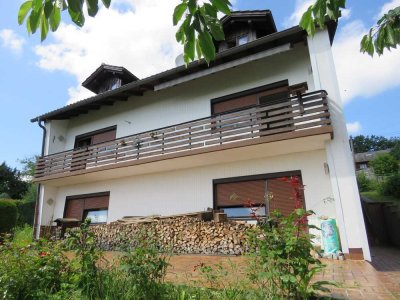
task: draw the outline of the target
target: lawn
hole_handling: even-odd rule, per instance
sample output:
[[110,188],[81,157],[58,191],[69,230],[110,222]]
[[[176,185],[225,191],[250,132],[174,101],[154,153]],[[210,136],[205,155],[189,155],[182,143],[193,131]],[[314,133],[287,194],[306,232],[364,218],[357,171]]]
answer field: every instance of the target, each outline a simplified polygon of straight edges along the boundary
[[365,192],[360,192],[361,196],[369,200],[376,202],[396,202],[400,203],[400,199],[392,196],[386,196],[382,195],[377,191],[369,191]]

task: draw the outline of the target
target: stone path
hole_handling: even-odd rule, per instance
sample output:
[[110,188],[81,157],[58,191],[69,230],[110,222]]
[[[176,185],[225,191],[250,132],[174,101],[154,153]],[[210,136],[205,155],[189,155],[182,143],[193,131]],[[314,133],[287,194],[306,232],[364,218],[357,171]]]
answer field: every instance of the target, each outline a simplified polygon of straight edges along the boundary
[[[349,260],[343,261],[322,260],[327,266],[323,273],[317,275],[315,280],[333,280],[338,283],[338,287],[331,288],[331,296],[338,299],[400,299],[400,250],[387,248],[372,248],[373,263],[362,261],[353,261]],[[199,272],[194,270],[195,266],[201,263],[210,264],[222,263],[229,270],[231,275],[229,280],[236,280],[245,274],[245,261],[243,257],[182,255],[172,257],[170,262],[172,266],[168,269],[167,281],[171,281],[177,283],[187,283],[200,279]],[[230,261],[236,266],[232,270]]]

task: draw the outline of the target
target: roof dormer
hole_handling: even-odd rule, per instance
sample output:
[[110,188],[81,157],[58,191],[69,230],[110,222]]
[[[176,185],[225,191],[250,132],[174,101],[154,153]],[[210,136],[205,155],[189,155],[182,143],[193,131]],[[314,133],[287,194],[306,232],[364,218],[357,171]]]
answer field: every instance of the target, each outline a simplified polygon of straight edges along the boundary
[[225,41],[216,42],[218,52],[231,48],[242,45],[273,33],[277,32],[274,20],[270,10],[256,10],[252,11],[235,11],[221,19],[225,35]]
[[81,85],[95,93],[98,94],[111,90],[118,88],[128,83],[139,80],[138,78],[125,68],[123,67],[108,65],[103,63],[100,67],[93,72]]

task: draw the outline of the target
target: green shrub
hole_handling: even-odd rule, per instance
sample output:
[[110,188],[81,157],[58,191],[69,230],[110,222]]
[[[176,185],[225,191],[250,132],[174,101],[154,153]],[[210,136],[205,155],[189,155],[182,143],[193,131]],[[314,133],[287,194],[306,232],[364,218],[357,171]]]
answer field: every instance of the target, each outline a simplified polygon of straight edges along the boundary
[[398,142],[397,142],[395,146],[394,146],[390,152],[390,154],[394,157],[399,161],[400,161],[400,141]]
[[19,201],[17,203],[18,216],[17,219],[17,225],[22,227],[25,223],[26,224],[33,226],[34,218],[35,206],[35,202],[31,202]]
[[381,193],[386,196],[392,196],[400,199],[400,174],[398,173],[396,174],[391,176],[386,179],[382,184]]
[[10,194],[5,193],[0,193],[0,199],[9,199],[12,198],[8,195]]
[[16,201],[14,200],[0,200],[0,234],[3,233],[9,232],[14,228],[16,227],[17,221],[17,208]]
[[68,262],[61,249],[58,243],[43,241],[32,243],[28,243],[20,237],[26,235],[27,230],[23,229],[24,233],[17,232],[15,241],[7,240],[0,246],[0,299],[57,299],[51,297],[71,285],[72,278]]
[[390,154],[380,154],[369,163],[372,167],[376,176],[386,176],[390,175],[395,174],[398,172],[399,168],[399,162]]
[[252,258],[250,267],[249,276],[253,283],[261,290],[264,295],[269,295],[273,299],[308,299],[313,296],[319,291],[329,291],[325,286],[333,283],[325,281],[321,281],[311,282],[312,278],[325,267],[320,261],[312,256],[311,251],[313,247],[311,240],[312,236],[308,233],[308,229],[316,227],[307,224],[307,216],[313,213],[308,212],[303,209],[297,209],[287,217],[284,216],[275,210],[268,219],[262,222],[249,236]]
[[27,191],[24,195],[22,199],[25,202],[36,202],[37,196],[37,191],[38,185],[36,184],[30,184],[30,185]]
[[374,184],[372,180],[368,178],[365,172],[359,172],[356,177],[357,178],[358,188],[360,192],[370,191],[374,189]]

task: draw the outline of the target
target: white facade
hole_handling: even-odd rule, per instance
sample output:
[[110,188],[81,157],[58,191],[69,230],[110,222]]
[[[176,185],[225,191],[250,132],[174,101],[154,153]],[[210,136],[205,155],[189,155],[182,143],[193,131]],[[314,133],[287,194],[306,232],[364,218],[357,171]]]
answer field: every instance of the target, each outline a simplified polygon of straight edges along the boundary
[[334,139],[327,134],[196,155],[89,174],[85,177],[51,180],[44,182],[40,200],[40,225],[52,225],[55,219],[63,217],[66,197],[70,196],[110,191],[108,223],[126,216],[136,216],[156,214],[164,215],[205,210],[213,205],[213,180],[233,177],[300,170],[305,187],[306,208],[315,211],[317,217],[325,216],[337,219],[340,231],[342,246],[345,253],[349,253],[349,248],[363,248],[364,259],[371,260],[364,225],[342,108],[327,31],[323,31],[308,41],[308,46],[299,43],[289,50],[230,68],[170,87],[164,84],[159,91],[148,91],[142,96],[131,96],[128,101],[123,102],[67,120],[55,120],[47,122],[46,155],[73,149],[76,136],[111,126],[117,126],[117,138],[210,116],[211,112],[211,99],[288,79],[290,85],[307,82],[309,92],[322,89],[327,90],[334,131]]

